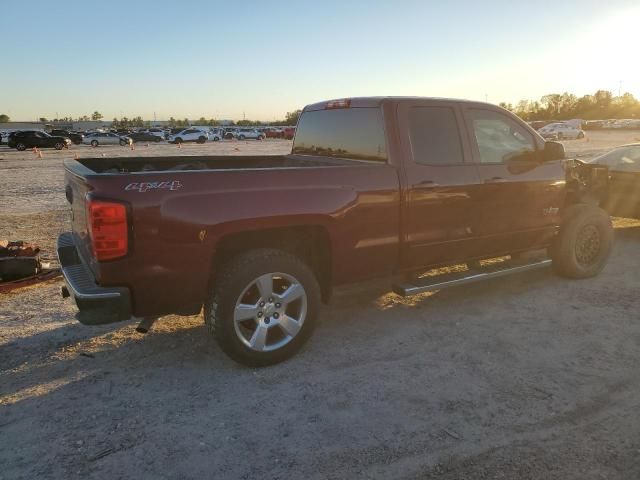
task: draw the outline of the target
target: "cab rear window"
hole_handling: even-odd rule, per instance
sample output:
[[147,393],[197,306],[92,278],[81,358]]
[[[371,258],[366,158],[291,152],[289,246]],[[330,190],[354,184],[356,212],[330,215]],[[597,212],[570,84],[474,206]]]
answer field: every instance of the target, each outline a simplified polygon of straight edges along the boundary
[[380,108],[344,108],[303,112],[299,121],[292,153],[341,158],[384,162],[388,159],[382,118]]

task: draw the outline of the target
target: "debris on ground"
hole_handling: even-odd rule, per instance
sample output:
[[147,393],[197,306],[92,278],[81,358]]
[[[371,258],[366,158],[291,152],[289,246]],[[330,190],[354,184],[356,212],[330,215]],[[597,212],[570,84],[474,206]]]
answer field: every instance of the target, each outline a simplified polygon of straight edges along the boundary
[[57,277],[60,273],[59,269],[51,269],[50,264],[42,262],[40,256],[40,248],[35,244],[22,241],[16,241],[0,240],[0,293],[8,291]]

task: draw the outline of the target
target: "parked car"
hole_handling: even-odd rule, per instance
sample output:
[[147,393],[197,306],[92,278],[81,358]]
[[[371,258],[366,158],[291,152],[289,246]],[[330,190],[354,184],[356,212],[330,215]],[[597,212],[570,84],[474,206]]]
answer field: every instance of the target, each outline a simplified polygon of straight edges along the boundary
[[593,159],[590,163],[606,166],[609,170],[609,184],[608,193],[604,207],[612,216],[640,219],[640,143],[636,144],[624,145]]
[[232,127],[228,127],[223,129],[223,138],[226,139],[230,139],[237,138],[240,129],[238,128]]
[[551,123],[539,129],[538,132],[543,138],[566,139],[580,139],[584,138],[585,134],[581,128],[572,126],[566,123]]
[[251,139],[262,140],[266,138],[265,134],[257,129],[253,128],[254,129],[248,128],[240,128],[236,135],[239,140]]
[[52,129],[49,135],[69,138],[73,144],[77,145],[82,144],[84,135],[76,132],[71,132],[66,130],[60,129]]
[[296,127],[287,127],[283,129],[283,138],[288,139],[286,140],[291,140],[294,138],[296,130]]
[[[220,347],[235,360],[254,367],[272,364],[292,356],[313,333],[321,301],[328,301],[334,287],[388,276],[396,293],[405,296],[552,265],[559,274],[575,279],[596,276],[607,263],[613,235],[610,217],[596,205],[606,193],[607,167],[565,160],[563,144],[545,141],[520,118],[492,104],[428,98],[372,97],[337,100],[309,105],[302,111],[291,155],[69,159],[65,164],[65,188],[72,212],[72,231],[58,238],[58,254],[66,284],[63,295],[73,295],[79,309],[78,320],[87,324],[107,323],[137,317],[143,319],[138,329],[147,330],[156,317],[169,314],[193,315],[204,309],[205,323]],[[433,267],[467,262],[470,271],[418,278],[418,274]],[[480,267],[479,260],[511,254],[515,259]],[[522,253],[548,248],[549,258],[523,259]],[[393,284],[393,276],[405,279]]]
[[134,143],[141,142],[159,142],[164,140],[164,137],[161,137],[153,133],[147,132],[134,132],[127,135]]
[[527,122],[534,130],[538,130],[543,127],[549,124],[551,122],[545,121],[529,121],[531,122]]
[[283,129],[278,127],[269,127],[264,129],[264,131],[266,138],[282,138],[283,136]]
[[175,144],[187,142],[205,143],[208,138],[208,133],[198,129],[194,128],[187,128],[178,133],[174,135],[169,135],[168,141]]
[[68,148],[72,143],[70,139],[65,137],[48,135],[45,131],[31,130],[25,130],[11,133],[8,139],[8,145],[10,148],[14,148],[20,151],[24,151],[28,148],[54,148],[57,150],[61,150],[64,148]]
[[154,135],[160,138],[160,139],[164,140],[166,135],[164,130],[160,128],[153,127],[146,130],[147,133]]
[[94,147],[97,147],[101,145],[118,145],[118,144],[122,146],[131,145],[133,142],[131,138],[119,135],[114,133],[108,132],[95,132],[85,135],[83,141],[84,144],[88,144]]

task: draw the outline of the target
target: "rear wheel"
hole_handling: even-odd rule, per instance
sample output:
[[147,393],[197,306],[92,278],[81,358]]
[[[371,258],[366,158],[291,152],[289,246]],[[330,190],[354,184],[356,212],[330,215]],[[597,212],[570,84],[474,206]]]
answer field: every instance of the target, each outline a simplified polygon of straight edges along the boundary
[[120,146],[126,146],[127,144],[127,142],[123,140],[120,140],[119,142]]
[[178,137],[179,138],[176,138],[174,143],[179,144],[183,143],[183,142],[182,138]]
[[213,139],[214,142],[216,142],[220,140],[220,138],[216,136],[214,136]]
[[198,138],[197,143],[202,144],[204,144],[206,141],[206,137],[202,136]]
[[594,205],[580,204],[570,207],[566,212],[563,224],[557,237],[549,252],[556,272],[563,276],[576,279],[592,277],[600,273],[606,264],[613,244],[613,230],[610,217],[605,211]]
[[98,147],[99,143],[97,140],[92,140],[91,142],[91,146],[94,147]]
[[57,150],[62,150],[64,148],[65,144],[61,142],[57,142],[54,144],[54,148]]
[[26,150],[26,145],[22,143],[18,143],[16,146],[16,148],[18,151],[22,151]]
[[221,267],[205,308],[205,323],[224,352],[240,363],[253,367],[267,366],[283,361],[295,354],[309,337],[314,329],[320,301],[320,289],[314,274],[306,264],[295,256],[283,251],[268,249],[251,250],[234,258]]
[[577,136],[577,139],[583,139],[585,136],[584,132],[579,132]]
[[243,135],[241,135],[237,138],[239,138],[239,140],[245,140],[245,136]]

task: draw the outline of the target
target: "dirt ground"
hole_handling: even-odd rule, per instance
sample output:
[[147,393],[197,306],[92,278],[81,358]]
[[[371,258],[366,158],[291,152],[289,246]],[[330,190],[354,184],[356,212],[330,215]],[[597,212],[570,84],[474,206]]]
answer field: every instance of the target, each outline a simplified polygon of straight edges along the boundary
[[[122,478],[329,479],[359,478],[438,479],[631,479],[640,477],[640,317],[639,222],[617,220],[615,251],[605,271],[598,278],[573,282],[539,271],[406,299],[391,294],[387,285],[343,292],[322,313],[322,322],[308,345],[293,360],[267,369],[251,370],[231,362],[208,337],[201,317],[164,317],[147,336],[135,333],[132,321],[99,327],[82,326],[73,319],[75,307],[59,296],[59,279],[0,296],[0,479]],[[123,147],[78,147],[66,152],[45,151],[42,159],[0,147],[0,238],[34,240],[51,256],[57,233],[67,229],[61,157],[132,154]],[[178,148],[168,145],[138,146],[134,154],[283,153],[290,149],[290,141],[230,142]],[[622,143],[640,140],[639,132],[592,132],[586,140],[565,142],[570,154],[584,159]]]

